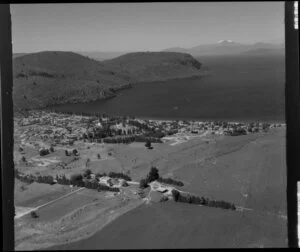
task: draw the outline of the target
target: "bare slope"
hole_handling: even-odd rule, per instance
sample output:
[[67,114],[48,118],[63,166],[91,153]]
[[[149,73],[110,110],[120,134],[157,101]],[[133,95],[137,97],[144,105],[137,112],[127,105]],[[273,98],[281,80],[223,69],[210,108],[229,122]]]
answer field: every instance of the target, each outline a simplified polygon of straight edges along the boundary
[[113,59],[104,61],[102,62],[109,66],[120,67],[125,70],[131,75],[139,82],[146,82],[166,80],[169,79],[182,78],[202,75],[203,73],[201,69],[202,64],[195,59],[190,55],[185,53],[169,52],[137,52],[133,53],[129,53]]
[[55,104],[66,103],[85,102],[109,97],[114,95],[114,91],[109,88],[117,89],[125,85],[128,85],[132,80],[130,76],[117,67],[109,67],[99,62],[72,52],[64,52],[46,51],[37,53],[29,54],[15,58],[13,62],[14,78],[14,85],[13,94],[14,104],[16,108],[32,108],[49,106]]

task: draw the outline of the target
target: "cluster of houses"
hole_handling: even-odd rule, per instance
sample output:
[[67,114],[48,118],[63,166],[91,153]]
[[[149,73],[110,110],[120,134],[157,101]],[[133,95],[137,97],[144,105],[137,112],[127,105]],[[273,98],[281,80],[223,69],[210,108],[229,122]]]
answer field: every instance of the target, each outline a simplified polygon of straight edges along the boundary
[[[220,122],[172,120],[145,120],[129,118],[122,118],[87,116],[73,115],[42,111],[30,111],[26,117],[19,117],[16,121],[19,126],[29,126],[22,128],[22,137],[23,144],[32,140],[41,140],[51,145],[61,144],[62,145],[71,145],[78,140],[84,140],[86,136],[93,136],[98,132],[109,129],[112,136],[136,135],[149,134],[150,131],[152,136],[160,138],[164,136],[168,136],[179,133],[186,134],[184,133],[198,134],[209,130],[212,134],[227,135],[240,135],[265,131],[271,128],[283,126],[280,124],[254,123],[224,122]],[[156,131],[160,134],[153,135]]]
[[[125,187],[129,185],[127,183],[126,180],[118,178],[113,178],[106,176],[102,176],[104,177],[99,177],[98,180],[100,184],[102,184],[106,185],[110,187]],[[91,177],[92,179],[94,178],[95,180],[95,176],[93,173]]]

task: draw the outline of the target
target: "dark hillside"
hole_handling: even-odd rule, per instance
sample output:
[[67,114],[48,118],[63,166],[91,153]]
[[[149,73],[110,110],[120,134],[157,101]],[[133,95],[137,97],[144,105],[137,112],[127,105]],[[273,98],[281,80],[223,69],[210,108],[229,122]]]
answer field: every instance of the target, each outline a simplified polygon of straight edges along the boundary
[[185,53],[167,52],[137,52],[133,53],[129,53],[113,59],[109,60],[101,61],[108,66],[120,67],[124,70],[128,71],[132,76],[140,82],[162,81],[163,80],[203,75],[202,64],[195,59],[190,55]]
[[14,76],[14,83],[13,96],[15,108],[30,108],[43,107],[56,104],[68,103],[85,102],[111,97],[115,95],[115,90],[134,81],[128,74],[117,67],[113,67],[105,66],[104,64],[72,52],[63,52],[47,51],[32,54],[28,54],[15,58],[13,62]]

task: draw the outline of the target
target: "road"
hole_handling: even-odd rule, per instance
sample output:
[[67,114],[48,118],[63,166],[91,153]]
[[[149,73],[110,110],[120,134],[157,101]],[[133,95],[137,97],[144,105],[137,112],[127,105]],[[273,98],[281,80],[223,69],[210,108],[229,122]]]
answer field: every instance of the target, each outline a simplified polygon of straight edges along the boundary
[[69,196],[82,190],[86,188],[81,187],[83,188],[80,188],[67,194],[56,199],[48,202],[37,207],[33,208],[27,208],[29,209],[19,214],[14,217],[16,219],[18,219],[32,212],[32,211],[36,211],[41,208],[58,201]]

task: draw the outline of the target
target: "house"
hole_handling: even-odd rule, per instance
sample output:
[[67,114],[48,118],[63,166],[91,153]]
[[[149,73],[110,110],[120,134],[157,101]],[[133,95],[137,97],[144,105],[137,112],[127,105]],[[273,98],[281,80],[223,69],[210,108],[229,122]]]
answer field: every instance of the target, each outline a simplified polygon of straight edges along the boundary
[[113,187],[112,179],[111,178],[107,176],[102,176],[104,177],[100,177],[99,180],[99,184],[104,184],[111,187],[112,185]]

